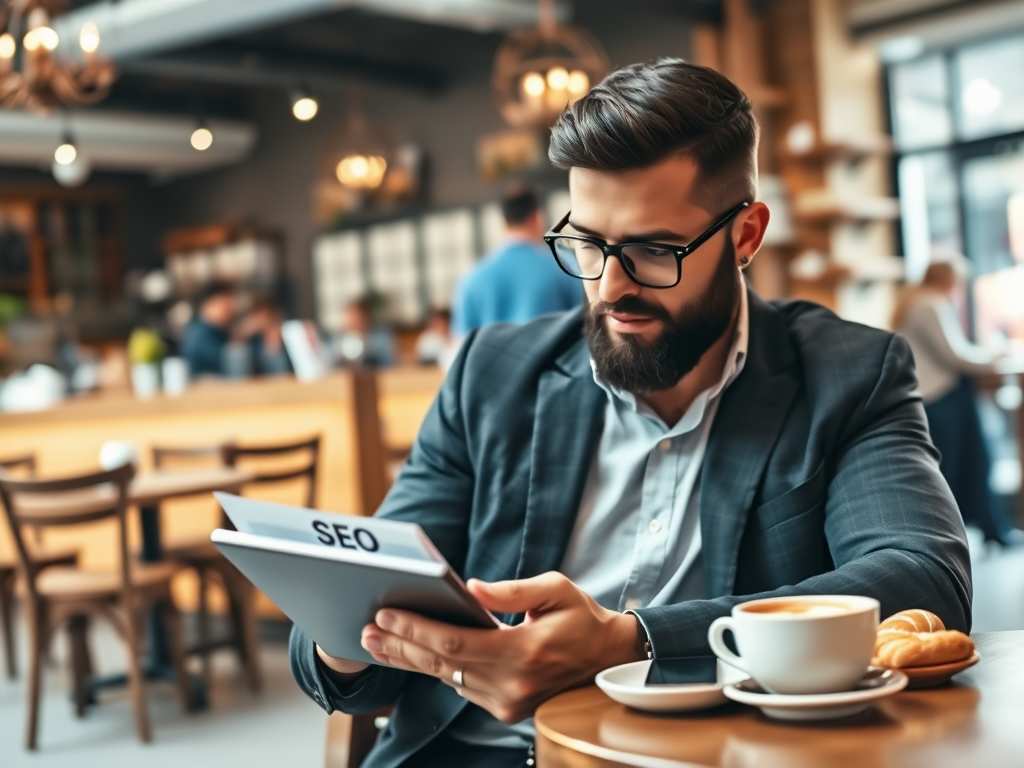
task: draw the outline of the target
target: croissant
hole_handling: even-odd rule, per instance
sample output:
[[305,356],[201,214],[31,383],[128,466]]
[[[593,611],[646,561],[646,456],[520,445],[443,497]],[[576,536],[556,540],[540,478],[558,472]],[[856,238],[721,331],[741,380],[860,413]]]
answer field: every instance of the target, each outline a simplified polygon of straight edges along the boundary
[[877,636],[872,665],[892,668],[940,665],[968,659],[974,651],[974,645],[968,636],[958,631],[945,629],[941,620],[932,613],[919,609],[914,609],[898,613],[881,623]]

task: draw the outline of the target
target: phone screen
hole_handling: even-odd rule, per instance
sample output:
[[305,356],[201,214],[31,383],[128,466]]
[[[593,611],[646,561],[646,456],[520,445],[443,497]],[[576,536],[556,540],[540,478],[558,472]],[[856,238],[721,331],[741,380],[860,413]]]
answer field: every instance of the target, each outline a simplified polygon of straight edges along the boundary
[[709,684],[717,682],[717,658],[713,656],[695,656],[687,657],[656,659],[651,663],[645,685]]

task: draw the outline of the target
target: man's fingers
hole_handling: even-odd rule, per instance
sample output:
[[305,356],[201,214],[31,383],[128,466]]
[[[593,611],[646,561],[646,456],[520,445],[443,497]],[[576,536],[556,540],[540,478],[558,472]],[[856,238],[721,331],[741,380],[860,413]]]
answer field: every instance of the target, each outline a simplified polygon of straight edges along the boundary
[[381,609],[376,616],[376,625],[371,625],[364,630],[364,638],[366,633],[395,636],[427,649],[439,655],[464,662],[487,661],[503,658],[508,651],[507,645],[500,642],[495,631],[460,627],[428,619],[418,614],[394,609]]
[[543,612],[560,605],[568,593],[567,589],[573,586],[571,581],[560,573],[552,571],[528,579],[503,581],[488,583],[473,579],[469,580],[467,587],[470,591],[484,607],[494,612],[520,613],[525,612]]

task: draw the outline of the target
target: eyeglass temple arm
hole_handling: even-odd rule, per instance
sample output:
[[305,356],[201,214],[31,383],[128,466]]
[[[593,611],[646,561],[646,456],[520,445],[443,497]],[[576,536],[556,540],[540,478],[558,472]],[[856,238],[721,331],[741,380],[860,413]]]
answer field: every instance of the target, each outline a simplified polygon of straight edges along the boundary
[[749,207],[750,203],[744,202],[738,205],[725,214],[722,218],[695,240],[685,246],[685,255],[688,255],[698,248],[705,242],[712,237],[736,215],[742,210]]

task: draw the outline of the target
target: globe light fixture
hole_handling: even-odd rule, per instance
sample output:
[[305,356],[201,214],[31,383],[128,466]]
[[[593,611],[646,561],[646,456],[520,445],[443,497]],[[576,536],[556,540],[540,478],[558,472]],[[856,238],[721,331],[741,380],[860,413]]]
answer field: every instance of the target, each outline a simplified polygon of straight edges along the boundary
[[205,151],[211,147],[214,139],[212,131],[204,125],[200,125],[193,132],[190,139],[192,147],[199,151]]
[[393,147],[388,131],[382,126],[369,122],[362,109],[360,91],[355,89],[350,93],[349,104],[350,117],[341,130],[333,133],[327,138],[325,161],[325,171],[329,170],[331,177],[347,189],[360,192],[371,192],[381,187],[387,174]]
[[492,89],[500,113],[506,122],[517,127],[549,127],[565,108],[589,92],[591,84],[603,78],[609,69],[608,59],[600,45],[588,32],[579,28],[559,25],[555,19],[553,0],[540,0],[538,8],[539,23],[537,27],[516,30],[509,34],[498,49],[492,74]]
[[[65,50],[50,18],[65,15],[68,0],[0,0],[0,107],[25,108],[44,114],[57,105],[77,106],[94,104],[106,97],[118,73],[112,62],[98,56],[101,42],[99,29],[95,23],[87,21],[81,28],[78,39],[79,56]],[[58,47],[62,55],[57,57]]]
[[384,157],[377,155],[364,156],[358,153],[341,158],[336,167],[336,175],[339,181],[345,186],[356,189],[375,189],[380,186],[383,181],[387,168],[387,162]]
[[69,165],[75,161],[78,155],[77,148],[71,139],[67,139],[55,150],[54,159],[57,164],[64,165]]
[[298,120],[304,122],[312,120],[317,114],[319,110],[319,104],[317,99],[308,95],[301,95],[294,99],[292,105],[293,116]]

